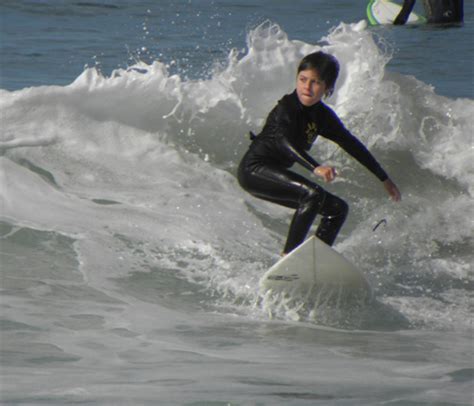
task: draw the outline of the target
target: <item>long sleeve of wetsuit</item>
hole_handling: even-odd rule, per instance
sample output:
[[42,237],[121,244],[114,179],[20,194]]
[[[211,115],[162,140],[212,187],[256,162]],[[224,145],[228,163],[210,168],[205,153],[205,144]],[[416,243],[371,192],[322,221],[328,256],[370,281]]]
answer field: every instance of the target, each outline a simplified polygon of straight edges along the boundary
[[332,110],[328,110],[330,119],[330,125],[326,133],[320,135],[334,142],[364,166],[380,180],[384,181],[389,177],[377,161],[364,145],[348,130],[344,126],[337,116]]
[[282,135],[278,139],[278,146],[281,151],[290,158],[312,172],[316,167],[320,166],[320,164],[304,151],[300,151],[293,146],[286,136]]
[[413,9],[415,4],[416,0],[405,0],[403,3],[402,9],[398,15],[395,19],[393,23],[395,25],[401,25],[405,24],[409,17],[409,16]]

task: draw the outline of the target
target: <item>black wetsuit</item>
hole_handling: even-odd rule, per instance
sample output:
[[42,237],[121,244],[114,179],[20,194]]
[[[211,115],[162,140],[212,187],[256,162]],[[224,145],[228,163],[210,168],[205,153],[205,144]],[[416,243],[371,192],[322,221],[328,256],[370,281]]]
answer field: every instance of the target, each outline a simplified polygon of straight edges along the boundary
[[[427,19],[427,23],[440,24],[444,24],[463,23],[463,0],[423,0],[424,7],[426,11]],[[415,4],[416,0],[404,0],[402,9],[393,24],[405,24]]]
[[337,116],[335,112],[322,102],[307,108],[301,104],[295,91],[291,94],[284,96],[270,113],[263,129],[258,136],[253,136],[253,141],[238,167],[238,179],[241,186],[247,191],[256,197],[276,203],[296,210],[291,223],[284,251],[289,252],[303,242],[317,214],[322,214],[322,219],[316,232],[316,236],[328,244],[332,245],[347,216],[348,206],[346,202],[324,190],[321,186],[288,169],[296,162],[312,172],[319,164],[307,153],[319,134],[336,143],[367,168],[383,182],[388,176],[365,146],[346,129]]

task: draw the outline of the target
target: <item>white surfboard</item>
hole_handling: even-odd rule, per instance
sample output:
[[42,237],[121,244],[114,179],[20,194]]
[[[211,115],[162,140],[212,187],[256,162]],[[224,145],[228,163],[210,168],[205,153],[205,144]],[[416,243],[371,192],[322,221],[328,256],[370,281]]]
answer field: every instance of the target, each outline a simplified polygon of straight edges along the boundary
[[301,245],[274,264],[262,277],[259,284],[262,293],[270,292],[278,294],[283,293],[289,296],[305,299],[309,298],[317,292],[323,290],[335,290],[349,294],[353,294],[368,300],[372,299],[372,289],[362,273],[350,262],[335,250],[314,236],[311,236]]
[[[399,5],[388,0],[370,0],[370,1],[367,7],[367,15],[370,25],[389,24],[393,24],[393,22],[400,12],[402,7]],[[411,12],[407,21],[407,24],[418,24],[423,23],[427,20],[425,18],[413,12]]]

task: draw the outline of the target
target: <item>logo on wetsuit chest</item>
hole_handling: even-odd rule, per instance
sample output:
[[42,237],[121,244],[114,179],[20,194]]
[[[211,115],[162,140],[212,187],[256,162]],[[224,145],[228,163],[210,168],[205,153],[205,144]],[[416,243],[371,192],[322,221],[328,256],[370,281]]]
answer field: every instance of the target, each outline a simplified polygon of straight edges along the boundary
[[317,125],[313,122],[309,122],[305,131],[305,133],[307,138],[307,142],[310,144],[312,144],[316,138],[318,129],[317,130]]

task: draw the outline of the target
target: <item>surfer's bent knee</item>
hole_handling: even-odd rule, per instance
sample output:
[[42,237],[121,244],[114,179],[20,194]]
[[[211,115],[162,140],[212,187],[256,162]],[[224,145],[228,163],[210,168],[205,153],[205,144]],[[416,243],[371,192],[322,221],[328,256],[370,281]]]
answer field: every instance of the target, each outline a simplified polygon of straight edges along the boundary
[[316,185],[302,185],[304,192],[300,200],[300,206],[309,206],[316,210],[319,213],[322,207],[324,207],[328,193],[323,188]]

